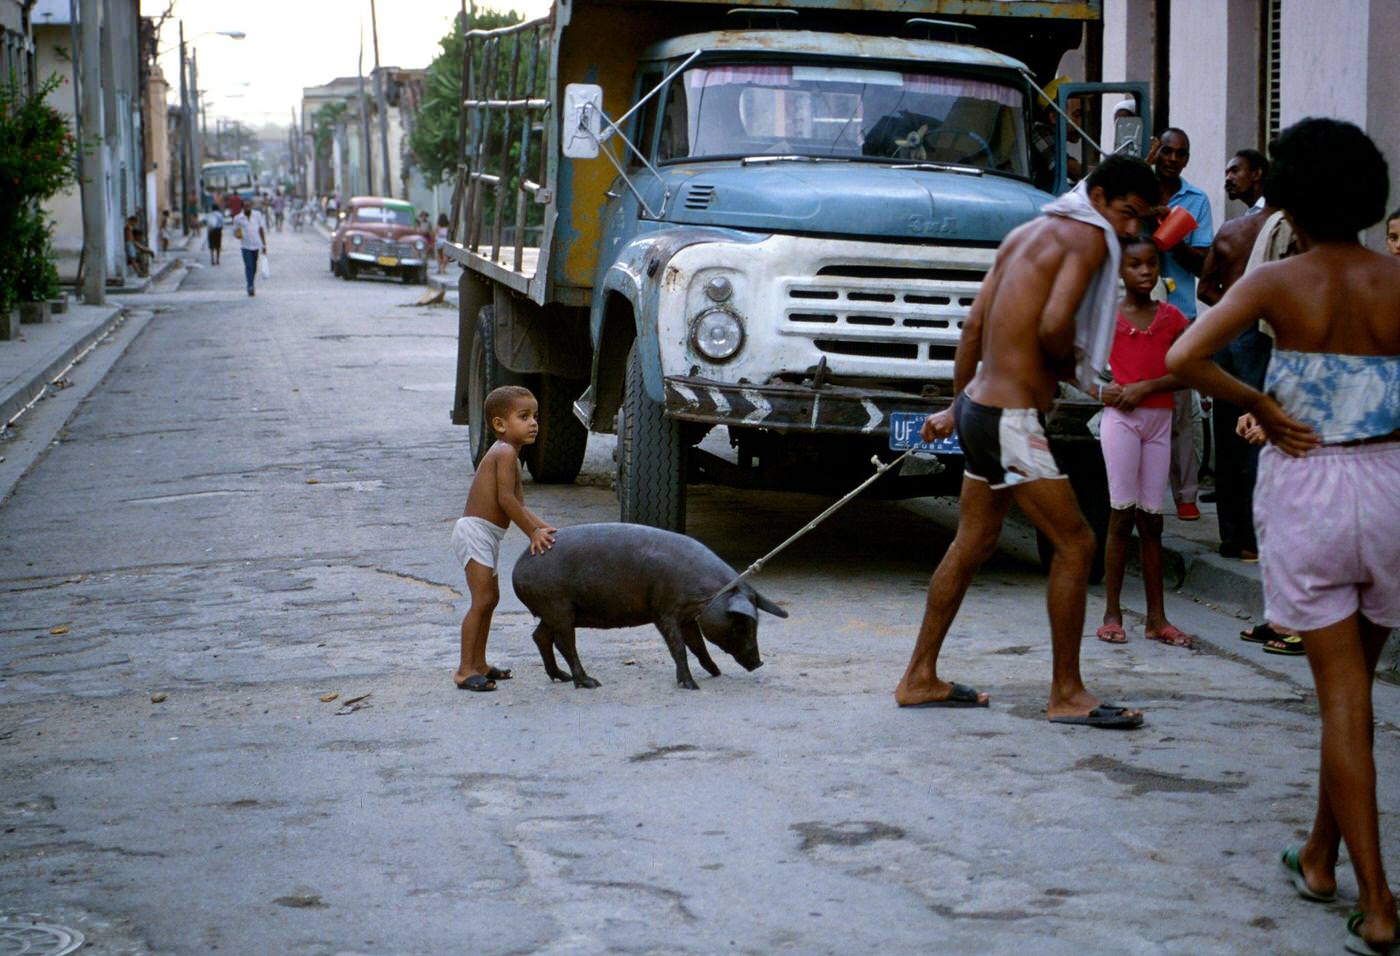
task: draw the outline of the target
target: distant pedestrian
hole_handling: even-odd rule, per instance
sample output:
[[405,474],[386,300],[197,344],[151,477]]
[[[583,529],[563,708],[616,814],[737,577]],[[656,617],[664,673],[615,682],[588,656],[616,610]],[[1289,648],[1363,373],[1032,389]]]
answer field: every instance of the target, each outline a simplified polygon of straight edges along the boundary
[[267,252],[266,220],[262,212],[250,204],[245,208],[241,208],[233,218],[234,236],[240,241],[245,273],[247,293],[250,297],[255,295],[255,283],[259,254]]
[[442,275],[446,270],[447,258],[445,249],[449,239],[450,222],[448,216],[444,213],[440,213],[437,222],[435,242],[438,262],[438,273]]
[[555,529],[524,506],[519,457],[523,446],[534,443],[538,432],[538,403],[530,391],[522,386],[505,386],[489,392],[484,401],[484,416],[496,438],[476,469],[462,517],[453,525],[452,542],[457,561],[465,573],[472,604],[461,624],[461,657],[452,681],[459,689],[482,692],[495,690],[497,681],[511,678],[510,671],[487,665],[485,653],[492,615],[499,600],[498,566],[501,541],[513,522],[530,538],[530,554],[539,554],[553,547]]
[[210,211],[206,216],[207,238],[207,243],[210,254],[211,266],[220,264],[221,254],[222,234],[224,223],[224,218],[219,202],[215,200]]
[[158,235],[161,253],[164,253],[169,251],[171,241],[173,237],[173,232],[170,221],[171,217],[171,212],[167,209],[161,210],[159,230]]
[[[1273,211],[1263,197],[1263,180],[1268,170],[1268,160],[1255,149],[1240,150],[1227,165],[1225,177],[1226,195],[1247,205],[1249,213],[1222,225],[1206,256],[1197,290],[1199,300],[1213,306],[1227,290],[1246,273],[1249,263],[1269,260],[1252,255]],[[1221,556],[1249,562],[1258,561],[1257,544],[1253,521],[1253,495],[1259,451],[1240,435],[1236,425],[1244,411],[1225,400],[1215,399],[1212,408],[1217,513]],[[1255,324],[1246,329],[1214,358],[1223,369],[1255,388],[1262,388],[1272,349],[1272,339]]]
[[1397,208],[1390,216],[1386,224],[1386,236],[1387,250],[1391,255],[1400,256],[1400,208]]
[[151,249],[143,243],[138,216],[132,215],[127,217],[124,224],[124,245],[127,266],[138,276],[145,277],[149,275],[149,266],[153,253]]
[[1121,275],[1126,293],[1120,305],[1110,359],[1113,383],[1099,386],[1098,396],[1105,406],[1101,427],[1101,442],[1107,474],[1111,510],[1106,538],[1105,572],[1106,610],[1095,636],[1110,644],[1127,642],[1120,602],[1128,545],[1135,526],[1139,534],[1142,571],[1147,607],[1144,637],[1174,646],[1191,647],[1192,638],[1167,621],[1165,614],[1162,557],[1163,508],[1169,488],[1172,393],[1181,385],[1164,367],[1167,350],[1189,325],[1185,317],[1170,303],[1153,301],[1151,296],[1160,276],[1160,255],[1150,236],[1144,235],[1124,243]]
[[[1161,189],[1161,203],[1167,209],[1182,208],[1195,219],[1196,227],[1166,251],[1163,270],[1169,282],[1168,301],[1190,320],[1196,318],[1196,278],[1200,273],[1213,238],[1211,207],[1205,193],[1183,178],[1182,173],[1190,160],[1190,142],[1186,132],[1171,126],[1162,131],[1154,141],[1151,152]],[[1194,392],[1185,388],[1175,394],[1172,423],[1172,443],[1171,482],[1179,520],[1199,520],[1200,512],[1197,504],[1200,461],[1196,430],[1200,421],[1200,409]]]
[[[1400,361],[1400,261],[1363,248],[1357,233],[1384,218],[1389,182],[1387,162],[1367,135],[1350,123],[1313,117],[1291,126],[1273,143],[1265,191],[1270,203],[1285,211],[1305,251],[1249,272],[1171,348],[1167,365],[1180,379],[1251,412],[1271,444],[1261,453],[1255,503],[1267,620],[1299,632],[1313,674],[1322,726],[1319,792],[1314,820],[1306,842],[1283,850],[1282,862],[1295,889],[1308,900],[1335,901],[1340,844],[1344,839],[1359,890],[1357,911],[1348,918],[1346,948],[1354,953],[1390,952],[1396,940],[1396,904],[1385,875],[1379,833],[1372,694],[1376,668],[1392,628],[1400,627]],[[1276,335],[1264,390],[1239,381],[1213,363],[1212,356],[1262,317]]]

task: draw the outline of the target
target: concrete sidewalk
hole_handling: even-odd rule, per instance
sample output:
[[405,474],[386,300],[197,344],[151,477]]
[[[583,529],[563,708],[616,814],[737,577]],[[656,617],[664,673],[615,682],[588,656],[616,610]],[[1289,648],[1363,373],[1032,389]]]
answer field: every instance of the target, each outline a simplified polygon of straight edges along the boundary
[[76,358],[105,336],[122,320],[122,307],[117,304],[109,303],[102,306],[71,304],[65,313],[55,316],[49,322],[23,325],[20,338],[0,344],[0,432],[4,431],[14,417],[46,390]]

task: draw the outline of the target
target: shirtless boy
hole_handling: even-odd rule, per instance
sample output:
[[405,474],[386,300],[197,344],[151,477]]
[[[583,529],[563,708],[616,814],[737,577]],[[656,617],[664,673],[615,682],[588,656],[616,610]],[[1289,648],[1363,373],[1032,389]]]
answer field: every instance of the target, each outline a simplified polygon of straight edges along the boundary
[[[1084,688],[1079,667],[1087,583],[1096,541],[1050,452],[1040,417],[1056,393],[1057,381],[1071,375],[1075,362],[1076,312],[1109,253],[1103,227],[1058,215],[1045,215],[1013,231],[1005,240],[964,324],[955,359],[955,401],[953,407],[928,417],[921,432],[926,441],[958,432],[966,458],[957,534],[930,581],[924,617],[910,663],[894,694],[899,706],[986,706],[989,695],[938,678],[937,660],[944,639],[978,567],[993,553],[1004,518],[1014,502],[1051,541],[1055,551],[1047,584],[1053,660],[1048,716],[1051,721],[1103,727],[1136,727],[1142,724],[1142,712],[1105,703]],[[1132,237],[1159,199],[1160,188],[1150,167],[1134,158],[1110,157],[1085,180],[1089,205],[1120,237]]]
[[464,569],[472,603],[461,624],[461,658],[452,680],[458,688],[477,692],[494,691],[498,680],[510,679],[512,672],[487,665],[485,651],[492,615],[499,600],[497,567],[501,542],[512,521],[529,536],[532,555],[552,548],[555,530],[524,505],[519,460],[521,447],[536,441],[538,402],[527,388],[507,385],[489,392],[484,403],[484,417],[491,425],[496,439],[477,467],[464,512],[453,528],[452,544],[459,563]]

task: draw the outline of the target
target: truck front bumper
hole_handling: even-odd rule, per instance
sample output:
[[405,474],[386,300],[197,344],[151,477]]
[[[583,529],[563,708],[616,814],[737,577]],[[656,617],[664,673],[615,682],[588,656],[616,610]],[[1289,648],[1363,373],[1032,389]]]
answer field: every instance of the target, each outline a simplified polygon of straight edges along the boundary
[[[667,376],[664,380],[667,418],[713,425],[762,428],[788,434],[838,434],[888,438],[890,413],[895,411],[934,413],[951,405],[950,396],[918,396],[898,391],[884,391],[827,385],[819,389],[804,385],[782,383],[759,386],[723,383],[701,377]],[[1073,398],[1056,398],[1047,417],[1048,436],[1061,440],[1094,440],[1085,424],[1101,407],[1095,402]]]
[[404,258],[393,256],[384,258],[392,258],[398,260],[392,265],[386,265],[378,261],[380,257],[372,254],[356,252],[348,252],[347,256],[351,261],[381,268],[415,267],[424,265],[427,260],[420,258]]

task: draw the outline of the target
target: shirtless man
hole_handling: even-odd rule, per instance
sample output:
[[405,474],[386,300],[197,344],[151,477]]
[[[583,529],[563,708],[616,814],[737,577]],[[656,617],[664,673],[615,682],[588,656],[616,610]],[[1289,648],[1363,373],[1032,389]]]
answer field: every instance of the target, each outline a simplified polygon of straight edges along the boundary
[[[1040,423],[1061,379],[1070,378],[1075,362],[1076,312],[1109,253],[1102,227],[1057,215],[1045,215],[1013,231],[1005,240],[964,324],[955,359],[955,402],[951,408],[927,417],[921,433],[925,441],[959,433],[966,458],[957,534],[930,581],[924,617],[910,663],[894,694],[899,706],[986,706],[989,695],[938,678],[937,661],[942,643],[978,567],[994,552],[1003,521],[1014,502],[1049,539],[1055,550],[1047,585],[1053,660],[1048,715],[1052,721],[1108,727],[1140,727],[1142,712],[1104,703],[1084,688],[1079,667],[1087,582],[1095,546],[1094,535],[1081,514],[1073,491],[1056,466]],[[1109,157],[1086,180],[1088,203],[1120,237],[1134,236],[1159,199],[1159,185],[1150,167],[1135,158]]]
[[[1241,201],[1249,208],[1249,213],[1222,225],[1205,257],[1197,290],[1199,300],[1213,306],[1244,273],[1261,229],[1274,211],[1263,199],[1263,182],[1268,170],[1267,158],[1253,149],[1239,150],[1227,165],[1225,188],[1228,198]],[[1244,410],[1226,401],[1215,401],[1211,410],[1216,447],[1216,486],[1221,556],[1252,562],[1258,560],[1258,547],[1252,519],[1253,491],[1259,451],[1236,434],[1236,424]],[[1256,325],[1242,331],[1238,337],[1214,357],[1220,367],[1256,388],[1262,388],[1273,342]]]

